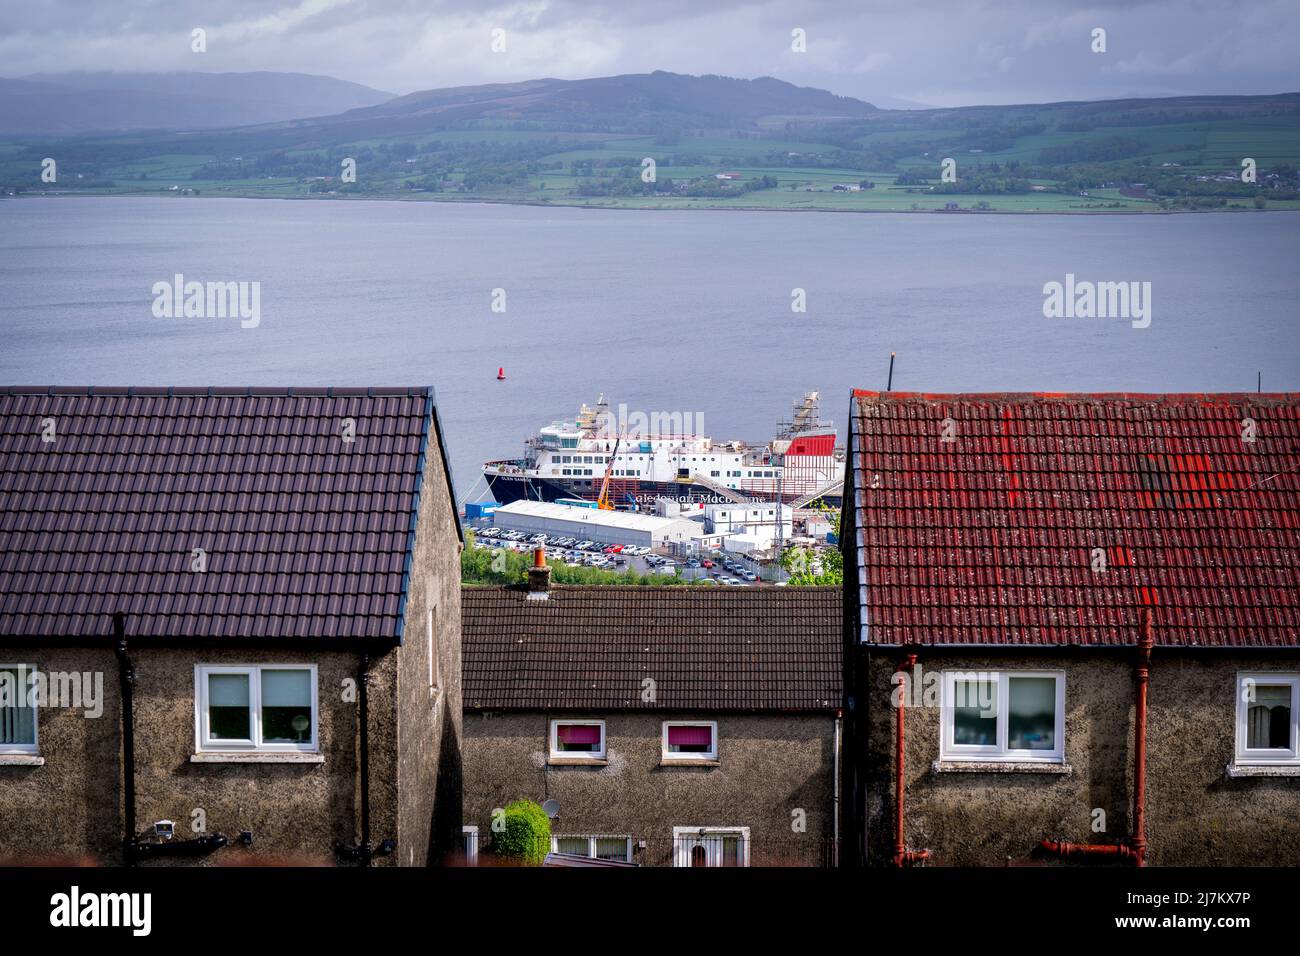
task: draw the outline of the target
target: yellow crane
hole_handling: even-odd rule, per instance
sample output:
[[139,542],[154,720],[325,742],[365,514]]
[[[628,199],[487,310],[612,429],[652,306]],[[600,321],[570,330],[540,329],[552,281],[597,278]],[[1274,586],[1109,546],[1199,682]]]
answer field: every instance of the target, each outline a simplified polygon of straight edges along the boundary
[[613,467],[621,441],[621,435],[616,438],[613,452],[608,459],[597,502],[597,509],[602,510],[615,510],[615,506],[609,501],[609,485]]

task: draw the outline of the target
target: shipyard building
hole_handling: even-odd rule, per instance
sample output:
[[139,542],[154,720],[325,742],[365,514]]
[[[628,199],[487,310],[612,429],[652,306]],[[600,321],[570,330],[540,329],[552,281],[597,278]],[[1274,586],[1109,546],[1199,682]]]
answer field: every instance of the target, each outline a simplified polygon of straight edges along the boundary
[[607,510],[538,501],[515,501],[497,508],[493,515],[494,524],[504,529],[550,536],[571,536],[608,544],[620,544],[662,549],[698,549],[709,537],[703,524],[686,518]]

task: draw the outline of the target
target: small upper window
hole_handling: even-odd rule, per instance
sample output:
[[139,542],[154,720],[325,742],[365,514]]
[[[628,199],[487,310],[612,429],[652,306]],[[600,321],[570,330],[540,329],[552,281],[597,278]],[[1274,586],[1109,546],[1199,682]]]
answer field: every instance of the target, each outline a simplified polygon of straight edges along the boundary
[[33,754],[38,752],[37,739],[37,701],[33,690],[36,676],[34,666],[22,664],[0,664],[0,754]]
[[570,758],[600,760],[605,759],[605,726],[603,720],[552,720],[551,724],[550,755],[551,759],[562,758]]
[[599,859],[632,862],[632,839],[626,836],[576,835],[553,835],[551,839],[551,851]]
[[948,672],[944,673],[941,757],[947,760],[1064,762],[1064,674],[1059,672],[1015,671],[1009,672]]
[[1300,675],[1262,672],[1238,675],[1238,691],[1236,741],[1236,763],[1241,764],[1300,764]]
[[717,743],[717,722],[687,722],[665,721],[662,730],[662,758],[674,760],[716,760],[718,752]]
[[199,665],[196,669],[196,693],[198,700],[196,737],[199,751],[317,751],[317,696],[316,669],[314,665],[296,666],[274,665],[235,666]]

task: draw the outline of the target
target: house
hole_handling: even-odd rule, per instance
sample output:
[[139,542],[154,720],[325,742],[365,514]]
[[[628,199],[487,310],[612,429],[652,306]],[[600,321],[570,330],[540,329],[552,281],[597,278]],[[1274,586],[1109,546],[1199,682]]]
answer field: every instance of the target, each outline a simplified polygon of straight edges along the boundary
[[845,864],[1003,866],[1087,859],[1120,864],[1244,866],[1295,864],[1300,855],[1300,400],[1296,394],[1092,395],[1037,394],[937,395],[859,391],[852,398],[843,547],[846,587]]
[[432,389],[0,388],[0,818],[0,855],[5,861],[202,862],[218,865],[267,862],[424,864],[460,842],[459,529]]
[[705,525],[711,533],[719,535],[742,535],[754,540],[756,550],[770,549],[778,536],[783,540],[789,540],[793,534],[793,510],[789,505],[761,502],[721,502],[705,504]]
[[654,866],[833,865],[837,825],[835,780],[840,698],[841,602],[839,588],[727,589],[716,587],[550,586],[546,569],[534,569],[529,587],[466,587],[463,593],[465,818],[471,844],[480,834],[487,853],[495,811],[522,797],[552,809],[552,851]]
[[724,180],[728,181],[739,180],[743,178],[742,174],[738,172],[725,172],[721,173],[715,174],[715,178],[719,180]]

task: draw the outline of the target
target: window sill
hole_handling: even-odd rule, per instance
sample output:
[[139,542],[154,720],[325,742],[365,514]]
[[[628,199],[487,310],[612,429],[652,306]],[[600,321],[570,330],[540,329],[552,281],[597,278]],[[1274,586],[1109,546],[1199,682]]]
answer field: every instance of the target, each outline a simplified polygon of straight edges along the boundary
[[0,754],[0,766],[43,766],[45,763],[45,758],[35,754]]
[[1018,773],[1060,775],[1072,775],[1072,768],[1069,764],[1027,761],[969,761],[935,760],[932,765],[932,772],[937,773]]
[[668,757],[666,758],[661,758],[660,766],[667,767],[720,767],[720,760],[716,759],[685,759]]
[[606,758],[584,757],[571,756],[567,757],[549,757],[548,764],[552,766],[605,766],[609,763]]
[[190,763],[246,763],[250,764],[265,763],[322,764],[326,761],[322,754],[301,752],[207,752],[193,754],[190,759]]
[[1239,778],[1275,778],[1300,777],[1300,765],[1292,764],[1258,765],[1249,765],[1227,764],[1225,776],[1230,779]]

